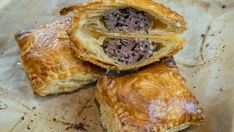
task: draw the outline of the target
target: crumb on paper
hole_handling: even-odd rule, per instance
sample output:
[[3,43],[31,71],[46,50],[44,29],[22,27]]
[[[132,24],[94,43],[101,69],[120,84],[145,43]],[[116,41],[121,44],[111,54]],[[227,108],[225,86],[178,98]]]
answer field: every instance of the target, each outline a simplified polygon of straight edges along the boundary
[[226,5],[222,5],[222,8],[225,9],[226,7]]
[[223,90],[223,88],[220,88],[219,91],[222,92]]
[[30,130],[31,129],[29,125],[27,125],[27,129]]
[[37,108],[35,107],[34,105],[32,108],[33,110]]
[[66,130],[66,131],[73,128],[74,129],[82,131],[86,131],[88,130],[84,127],[86,126],[90,126],[88,125],[87,125],[81,122],[80,122],[76,124],[72,124],[64,130]]
[[[0,110],[4,110],[7,109],[9,107],[6,104],[3,104],[4,103],[0,104]],[[1,102],[0,102],[1,103]]]
[[85,124],[81,122],[79,123],[74,125],[74,128],[78,130],[84,131],[88,131],[85,129]]

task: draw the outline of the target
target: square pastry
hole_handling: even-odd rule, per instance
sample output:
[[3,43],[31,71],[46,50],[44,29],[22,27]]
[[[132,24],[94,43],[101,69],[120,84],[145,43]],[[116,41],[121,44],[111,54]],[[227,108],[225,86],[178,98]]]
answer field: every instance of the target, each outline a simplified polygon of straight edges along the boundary
[[96,81],[98,75],[101,74],[100,69],[88,63],[82,61],[76,58],[72,49],[73,44],[70,40],[68,34],[69,29],[70,31],[72,18],[64,18],[54,22],[40,26],[38,28],[18,33],[15,36],[17,42],[20,50],[22,64],[30,79],[32,84],[32,87],[35,93],[41,96],[45,96],[51,94],[62,93],[67,92],[71,92],[80,88],[85,85]]
[[172,58],[166,58],[160,62],[149,66],[135,73],[121,77],[113,77],[103,76],[98,82],[96,92],[96,98],[100,105],[101,119],[103,125],[107,130],[109,132],[142,132],[146,132],[179,131],[194,125],[200,124],[205,119],[203,110],[197,100],[188,89]]

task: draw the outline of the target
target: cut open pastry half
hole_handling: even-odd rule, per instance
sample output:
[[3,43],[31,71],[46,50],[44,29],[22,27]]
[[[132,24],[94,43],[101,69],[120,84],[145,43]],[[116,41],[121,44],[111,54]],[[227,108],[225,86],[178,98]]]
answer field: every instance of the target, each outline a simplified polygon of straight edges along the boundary
[[188,89],[176,66],[174,61],[168,58],[160,62],[149,66],[138,72],[122,77],[112,77],[104,76],[98,80],[96,91],[96,99],[100,105],[101,119],[103,125],[107,132],[173,132],[185,129],[191,126],[199,124],[204,121],[204,115],[203,110],[197,100]]
[[177,36],[180,32],[181,33],[187,29],[187,25],[182,16],[179,15],[175,12],[166,7],[161,4],[148,0],[98,0],[93,2],[85,4],[81,4],[68,7],[61,10],[61,14],[66,14],[72,11],[78,13],[76,14],[72,24],[71,37],[75,44],[74,48],[77,54],[77,56],[86,61],[88,61],[105,68],[115,70],[129,70],[141,67],[152,63],[159,60],[164,57],[170,56],[178,52],[183,47],[184,39]]

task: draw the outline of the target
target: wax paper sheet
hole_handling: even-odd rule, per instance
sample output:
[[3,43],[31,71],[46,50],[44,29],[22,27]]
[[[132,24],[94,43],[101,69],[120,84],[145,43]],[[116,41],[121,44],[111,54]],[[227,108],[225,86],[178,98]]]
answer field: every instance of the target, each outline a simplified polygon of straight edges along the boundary
[[[45,132],[81,131],[96,132],[100,132],[104,131],[100,124],[99,113],[95,100],[94,93],[95,86],[90,86],[76,92],[46,97],[39,97],[33,94],[29,81],[20,63],[19,52],[17,45],[14,39],[14,34],[18,31],[35,27],[44,23],[51,22],[59,17],[59,10],[63,7],[76,3],[88,2],[84,0],[18,0],[0,0],[0,132],[22,132],[26,131]],[[234,131],[234,66],[234,0],[158,0],[184,16],[190,28],[183,35],[186,39],[186,44],[184,48],[175,58],[182,74],[186,80],[191,92],[195,95],[202,105],[205,111],[206,121],[202,126],[186,130],[196,132],[229,132]]]

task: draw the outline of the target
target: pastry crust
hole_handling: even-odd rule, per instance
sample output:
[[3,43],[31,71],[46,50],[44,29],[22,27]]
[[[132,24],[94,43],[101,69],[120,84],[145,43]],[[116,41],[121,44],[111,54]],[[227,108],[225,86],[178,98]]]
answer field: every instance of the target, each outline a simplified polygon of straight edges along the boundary
[[68,30],[70,30],[72,18],[63,18],[52,23],[43,25],[38,28],[18,33],[15,36],[17,42],[20,50],[22,64],[30,79],[32,84],[32,87],[35,93],[41,96],[45,96],[51,94],[63,93],[67,92],[71,92],[80,88],[85,85],[96,81],[97,76],[101,74],[101,71],[94,66],[90,64],[77,59],[74,55],[75,54],[72,48],[73,43],[70,40],[68,34]]
[[[76,5],[66,8],[61,11],[61,14],[66,14],[71,11],[77,11],[77,14],[74,19],[72,23],[72,29],[70,33],[71,38],[74,43],[74,49],[77,54],[76,55],[83,60],[88,61],[101,67],[108,69],[120,71],[125,70],[130,70],[139,68],[157,61],[161,58],[170,56],[175,54],[182,49],[185,40],[177,36],[177,34],[182,32],[187,29],[187,25],[182,16],[178,15],[177,13],[162,5],[149,0],[98,0],[91,3],[87,3],[82,5]],[[155,25],[161,25],[157,23],[163,23],[167,25],[167,28],[151,28],[148,32],[140,31],[129,32],[117,31],[111,31],[106,28],[102,20],[104,15],[109,11],[118,8],[122,8],[125,7],[131,7],[141,11],[147,12],[153,19]],[[161,49],[155,49],[155,51],[151,57],[145,59],[135,63],[126,65],[118,61],[113,59],[106,55],[104,50],[102,46],[107,39],[131,39],[138,40],[147,39],[155,43],[160,44]]]
[[107,11],[111,10],[115,8],[126,7],[130,7],[149,13],[156,20],[158,20],[164,23],[169,27],[155,31],[150,30],[152,31],[148,32],[154,35],[157,34],[159,35],[164,34],[177,34],[182,32],[186,30],[187,28],[187,23],[185,22],[183,17],[176,12],[171,10],[171,9],[159,3],[155,2],[151,0],[96,0],[94,1],[89,3],[73,5],[73,6],[63,8],[60,12],[61,15],[65,15],[72,11],[85,12],[87,17],[96,17],[100,15],[101,14],[102,15]]
[[165,59],[159,63],[151,65],[136,73],[131,74],[123,77],[111,77],[103,76],[98,82],[96,92],[96,98],[100,106],[101,116],[101,120],[104,127],[109,132],[124,132],[147,131],[158,132],[171,131],[179,131],[191,126],[200,124],[204,119],[204,115],[203,110],[198,102],[195,97],[189,91],[185,83],[173,61],[170,59]]
[[[87,61],[104,68],[112,70],[120,71],[136,69],[153,63],[160,60],[160,58],[162,58],[170,56],[175,54],[183,48],[184,41],[185,40],[180,38],[169,36],[171,37],[163,37],[165,38],[156,37],[149,39],[152,41],[159,44],[161,48],[155,51],[151,57],[145,59],[138,62],[126,65],[111,58],[106,55],[102,47],[102,42],[96,42],[99,40],[92,40],[94,39],[89,36],[81,33],[82,34],[80,38],[77,38],[76,34],[72,34],[71,36],[74,43],[75,43],[74,50],[76,52],[76,56],[81,59]],[[133,39],[137,39],[132,37],[122,36],[121,38]],[[108,39],[108,37],[104,37],[100,39]]]

